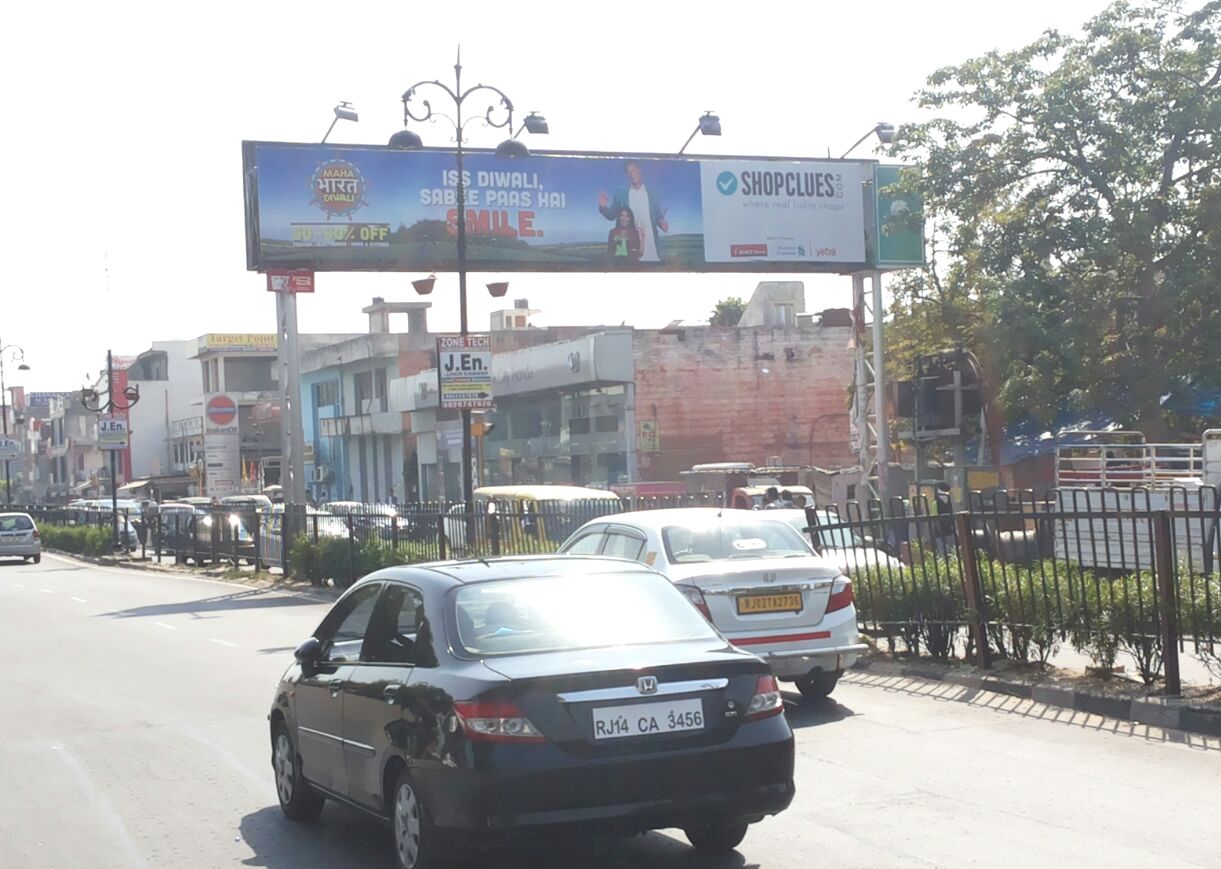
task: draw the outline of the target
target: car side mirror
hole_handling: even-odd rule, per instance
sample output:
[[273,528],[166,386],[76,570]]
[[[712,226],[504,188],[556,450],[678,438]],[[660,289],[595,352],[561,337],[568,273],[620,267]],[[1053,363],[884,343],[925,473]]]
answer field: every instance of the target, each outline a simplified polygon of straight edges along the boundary
[[312,665],[317,663],[321,660],[323,648],[322,642],[315,637],[310,637],[298,646],[293,654],[298,664],[305,665]]

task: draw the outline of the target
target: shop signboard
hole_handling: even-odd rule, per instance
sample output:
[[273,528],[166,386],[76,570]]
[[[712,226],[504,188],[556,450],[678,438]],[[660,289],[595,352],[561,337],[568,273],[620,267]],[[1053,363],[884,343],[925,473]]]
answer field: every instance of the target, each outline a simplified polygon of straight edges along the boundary
[[465,409],[480,410],[489,409],[493,406],[492,391],[492,358],[490,336],[484,335],[444,336],[437,338],[438,358],[438,390],[440,407],[444,409]]
[[128,448],[128,422],[127,417],[117,415],[99,415],[97,428],[98,434],[98,449],[105,451],[121,451]]

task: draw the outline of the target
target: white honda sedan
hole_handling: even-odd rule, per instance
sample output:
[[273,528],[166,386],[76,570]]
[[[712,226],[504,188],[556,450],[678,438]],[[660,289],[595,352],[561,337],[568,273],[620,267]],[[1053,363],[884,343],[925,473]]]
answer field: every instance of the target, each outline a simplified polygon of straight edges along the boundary
[[684,508],[622,513],[591,520],[574,532],[561,548],[561,553],[621,557],[643,562],[664,573],[729,641],[769,661],[777,679],[794,682],[804,697],[821,698],[831,694],[841,674],[867,647],[860,642],[851,583],[833,562],[816,555],[809,543],[787,523],[772,521],[753,512],[712,508]]

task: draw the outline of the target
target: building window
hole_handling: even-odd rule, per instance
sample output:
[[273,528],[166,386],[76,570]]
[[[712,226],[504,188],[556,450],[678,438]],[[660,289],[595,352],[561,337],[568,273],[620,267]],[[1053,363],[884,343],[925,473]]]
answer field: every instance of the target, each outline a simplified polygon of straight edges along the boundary
[[793,304],[787,303],[776,303],[774,307],[775,325],[783,327],[791,327],[795,325],[795,317]]
[[338,383],[335,379],[314,384],[315,407],[322,407],[335,406],[338,402]]
[[357,372],[353,378],[355,398],[355,411],[357,415],[366,414],[372,412],[373,385],[373,371]]
[[591,429],[591,420],[587,417],[574,417],[569,420],[569,432],[571,436],[582,435],[586,435],[590,433]]
[[378,411],[385,413],[388,409],[387,386],[387,372],[385,368],[380,368],[373,371],[373,376],[374,397]]
[[619,417],[615,414],[609,415],[602,415],[595,417],[594,424],[595,431],[602,433],[615,432],[619,431]]

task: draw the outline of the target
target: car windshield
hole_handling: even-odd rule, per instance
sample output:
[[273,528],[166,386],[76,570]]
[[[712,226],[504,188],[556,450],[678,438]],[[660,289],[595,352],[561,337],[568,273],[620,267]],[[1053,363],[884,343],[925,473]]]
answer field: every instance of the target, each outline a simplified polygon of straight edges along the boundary
[[[592,579],[575,575],[494,581],[463,586],[453,598],[460,645],[471,655],[490,656],[577,650],[612,646],[718,639],[708,623],[668,580],[654,573],[599,574]],[[596,605],[591,596],[591,582],[597,584]]]
[[775,558],[810,555],[812,551],[800,534],[786,524],[759,519],[745,522],[737,521],[721,521],[710,524],[664,527],[662,536],[670,563],[682,563],[745,559]]
[[10,515],[6,516],[0,516],[0,532],[25,531],[31,530],[34,527],[31,519],[24,515]]

